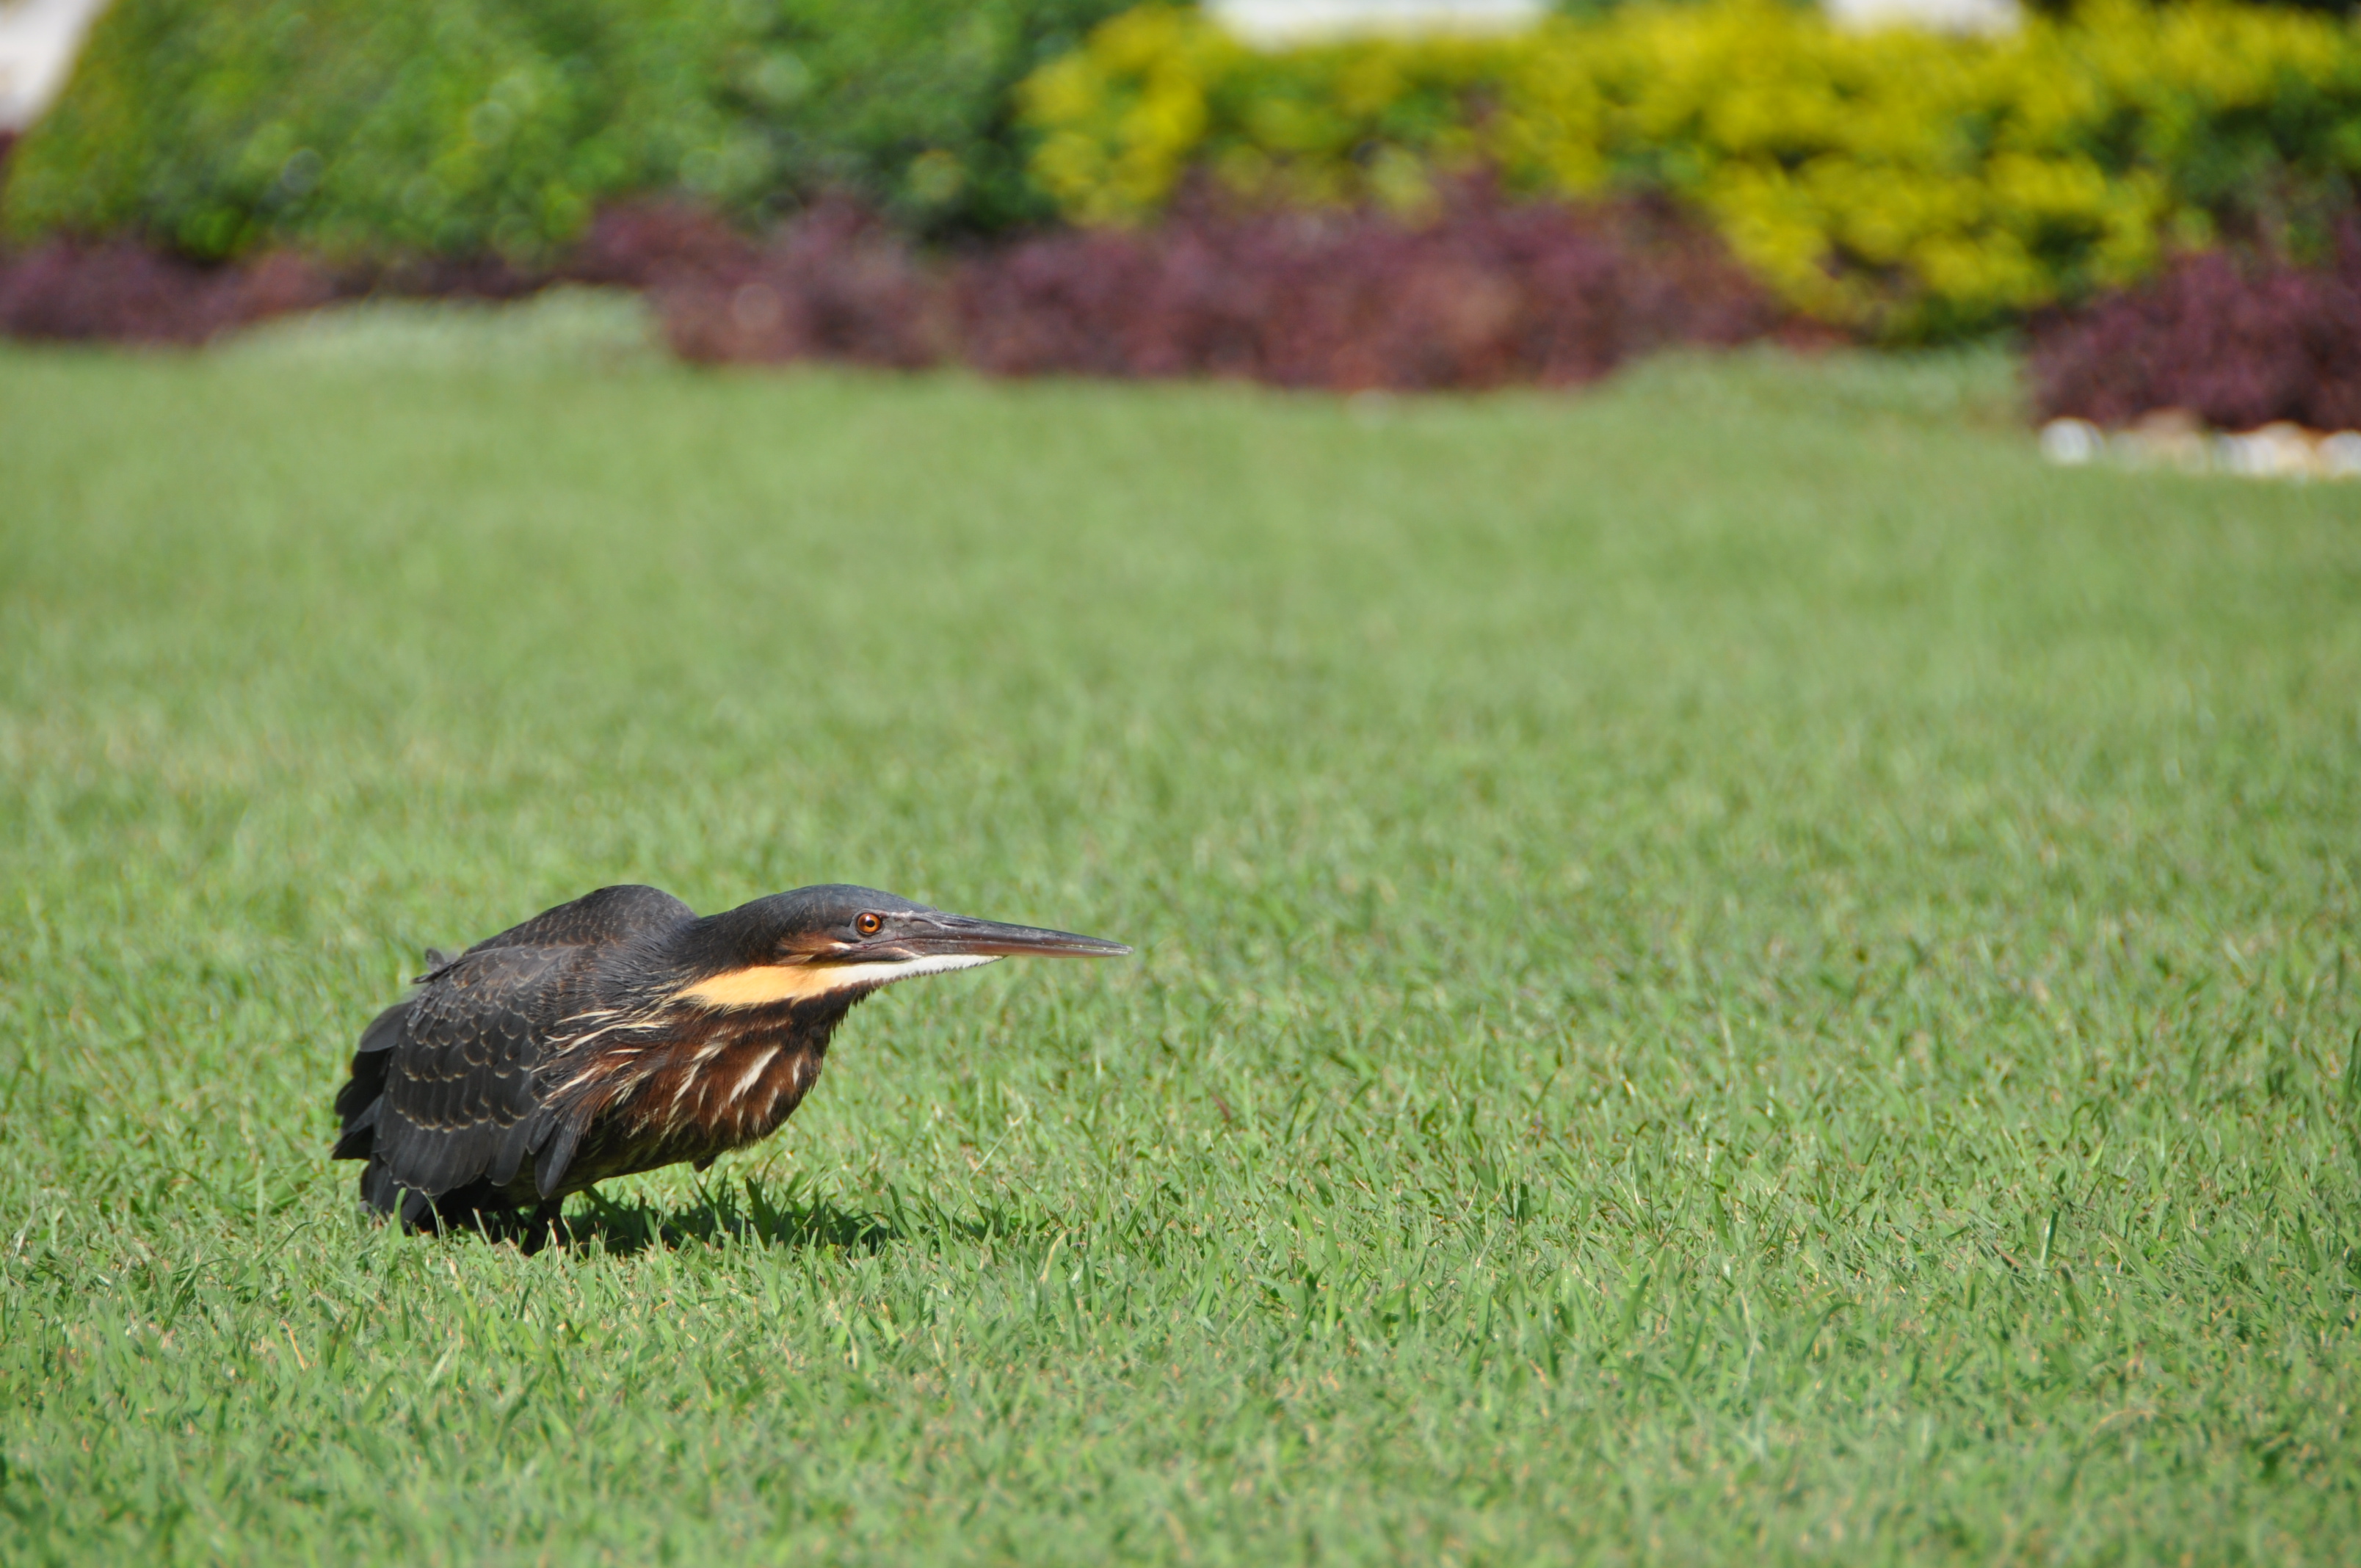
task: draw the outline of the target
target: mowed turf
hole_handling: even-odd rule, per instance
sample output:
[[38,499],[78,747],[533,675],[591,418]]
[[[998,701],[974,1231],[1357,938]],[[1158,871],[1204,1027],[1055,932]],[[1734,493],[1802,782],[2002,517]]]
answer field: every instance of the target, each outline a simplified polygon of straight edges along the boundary
[[[1664,361],[1584,395],[1357,401],[1238,390],[700,372],[460,335],[458,352],[0,353],[0,1560],[312,1562],[2348,1562],[2361,1535],[2361,489],[2042,467],[1993,361]],[[805,1109],[766,1146],[573,1201],[577,1244],[538,1254],[373,1229],[326,1149],[350,1041],[421,960],[606,883],[653,882],[706,909],[833,879],[1136,943],[1117,963],[1017,963],[900,986],[856,1010]]]

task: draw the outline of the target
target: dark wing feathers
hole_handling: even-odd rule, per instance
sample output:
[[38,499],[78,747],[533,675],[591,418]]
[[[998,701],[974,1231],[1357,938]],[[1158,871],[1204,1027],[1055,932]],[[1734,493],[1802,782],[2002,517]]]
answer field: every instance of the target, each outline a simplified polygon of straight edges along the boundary
[[567,904],[558,905],[474,947],[467,956],[497,948],[514,947],[604,948],[654,930],[675,927],[696,918],[695,912],[682,901],[655,888],[637,885],[605,887]]
[[434,1199],[481,1183],[496,1193],[508,1188],[535,1152],[536,1182],[545,1192],[562,1177],[582,1129],[543,1112],[534,1074],[566,1022],[587,1003],[598,952],[619,942],[696,917],[685,904],[650,887],[611,887],[548,911],[450,959],[432,951],[422,992],[381,1014],[365,1029],[336,1108],[343,1124],[334,1157],[368,1159],[360,1188],[370,1208],[390,1213],[401,1198],[404,1221],[417,1223]]
[[508,1134],[527,1121],[539,1103],[533,1079],[541,1043],[550,1038],[567,1012],[566,981],[578,965],[579,949],[511,947],[468,955],[412,1002],[388,1069],[373,1152],[401,1186],[437,1195],[486,1176]]

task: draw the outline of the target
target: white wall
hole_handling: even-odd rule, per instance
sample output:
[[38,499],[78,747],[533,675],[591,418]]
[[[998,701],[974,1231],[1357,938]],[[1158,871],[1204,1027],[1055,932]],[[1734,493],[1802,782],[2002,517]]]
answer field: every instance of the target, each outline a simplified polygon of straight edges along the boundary
[[2014,31],[2022,22],[2022,12],[2016,0],[1821,0],[1824,9],[1837,25],[1861,30],[1884,26],[1913,25],[1945,33],[1993,35]]
[[89,26],[106,0],[0,0],[0,130],[19,130],[31,123],[63,87],[71,65]]
[[[1256,46],[1268,48],[1375,33],[1502,32],[1530,25],[1547,13],[1546,0],[1203,0],[1204,7],[1233,34]],[[2012,31],[2021,21],[2019,0],[1820,0],[1827,13],[1837,25],[1859,29],[1907,24],[1949,33],[1990,34]]]
[[1537,21],[1547,10],[1543,0],[1204,0],[1204,7],[1227,29],[1248,43],[1266,48],[1375,33],[1495,32],[1513,30]]

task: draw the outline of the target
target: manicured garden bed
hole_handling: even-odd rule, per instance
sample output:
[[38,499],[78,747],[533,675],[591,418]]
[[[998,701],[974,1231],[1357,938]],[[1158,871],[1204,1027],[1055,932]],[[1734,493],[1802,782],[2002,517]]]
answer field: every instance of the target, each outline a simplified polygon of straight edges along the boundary
[[1188,8],[1034,0],[982,12],[921,0],[850,7],[812,0],[767,8],[461,0],[407,7],[127,0],[111,11],[62,105],[8,159],[0,195],[0,333],[193,343],[281,312],[374,292],[504,297],[571,278],[649,290],[678,352],[698,360],[966,363],[992,373],[1241,377],[1290,386],[1407,389],[1588,381],[1653,348],[1754,341],[1911,343],[2031,333],[2041,411],[2119,425],[2161,411],[2226,425],[2353,423],[2361,378],[2351,346],[2361,152],[2361,23],[2220,4],[2092,6],[1997,40],[1839,30],[1808,13],[1747,1],[1618,9],[1499,39],[1371,40],[1257,55]]

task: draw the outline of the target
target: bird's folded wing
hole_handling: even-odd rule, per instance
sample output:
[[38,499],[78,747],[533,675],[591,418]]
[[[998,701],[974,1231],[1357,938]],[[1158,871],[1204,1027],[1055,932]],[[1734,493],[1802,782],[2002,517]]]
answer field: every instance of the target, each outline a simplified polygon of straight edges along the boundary
[[584,950],[517,946],[474,951],[445,970],[399,1014],[398,1036],[389,1047],[381,1099],[375,1109],[373,1152],[392,1186],[438,1196],[480,1179],[500,1190],[512,1180],[540,1132],[534,1071],[569,1012]]

